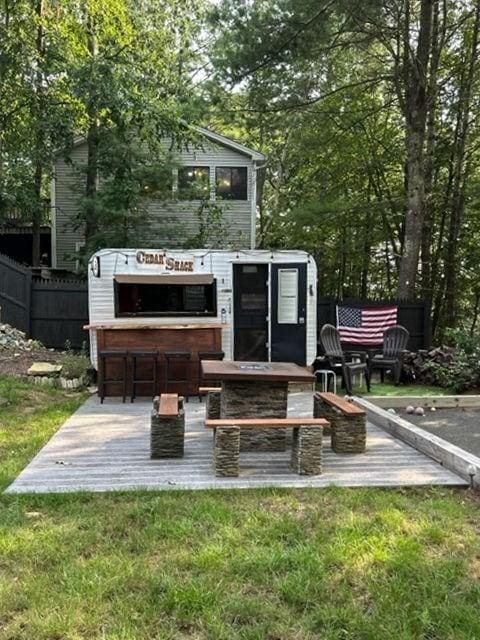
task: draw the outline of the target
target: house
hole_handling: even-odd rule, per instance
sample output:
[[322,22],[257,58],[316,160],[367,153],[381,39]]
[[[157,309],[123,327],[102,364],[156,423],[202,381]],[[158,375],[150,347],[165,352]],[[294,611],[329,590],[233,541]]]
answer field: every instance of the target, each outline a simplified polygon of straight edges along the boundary
[[[198,232],[198,212],[202,199],[198,197],[192,197],[192,192],[183,200],[182,195],[183,189],[193,183],[202,184],[208,200],[221,203],[224,223],[229,235],[224,242],[239,249],[255,248],[255,229],[257,198],[257,172],[265,164],[265,156],[231,139],[201,127],[194,127],[201,142],[179,152],[177,159],[179,168],[172,171],[172,200],[168,202],[148,198],[145,205],[149,215],[149,246],[158,247],[183,248]],[[75,142],[69,163],[59,154],[56,159],[51,189],[52,225],[51,242],[52,268],[76,269],[75,254],[80,251],[84,241],[81,229],[76,229],[74,223],[78,210],[82,186],[81,177],[75,167],[86,163],[87,146],[85,138],[79,138]],[[173,236],[165,237],[166,222],[175,220]]]

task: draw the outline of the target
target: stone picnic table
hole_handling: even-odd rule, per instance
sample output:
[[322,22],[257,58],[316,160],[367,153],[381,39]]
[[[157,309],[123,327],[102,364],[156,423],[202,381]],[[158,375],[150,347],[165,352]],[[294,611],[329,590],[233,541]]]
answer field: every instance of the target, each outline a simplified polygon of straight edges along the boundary
[[[287,418],[288,382],[302,382],[313,383],[314,377],[309,369],[293,363],[273,362],[275,363],[203,360],[201,364],[202,370],[202,378],[206,381],[221,381],[222,388],[220,406],[220,418]],[[286,446],[286,430],[257,429],[253,430],[246,429],[241,431],[240,446],[241,451],[284,451]]]

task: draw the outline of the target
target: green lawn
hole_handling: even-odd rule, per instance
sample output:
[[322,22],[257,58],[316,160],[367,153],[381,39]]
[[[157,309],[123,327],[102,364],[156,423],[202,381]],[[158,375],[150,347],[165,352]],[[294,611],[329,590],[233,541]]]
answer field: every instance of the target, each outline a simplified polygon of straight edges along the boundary
[[[478,498],[469,492],[449,490],[330,490],[264,490],[258,491],[131,493],[101,495],[83,494],[60,496],[0,496],[0,640],[150,640],[154,639],[357,640],[474,640],[480,638],[480,512]],[[0,379],[0,396],[9,398],[12,404],[0,410],[0,462],[4,487],[80,401],[79,397]]]

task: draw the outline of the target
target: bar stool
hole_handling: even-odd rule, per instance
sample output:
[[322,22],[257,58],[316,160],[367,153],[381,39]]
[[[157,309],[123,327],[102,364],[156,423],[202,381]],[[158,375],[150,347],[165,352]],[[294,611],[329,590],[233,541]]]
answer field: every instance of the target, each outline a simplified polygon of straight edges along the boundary
[[[191,350],[170,350],[164,352],[165,362],[165,391],[168,392],[170,388],[175,385],[177,387],[176,391],[181,395],[185,396],[187,403],[189,398],[188,392],[189,376],[189,365],[191,358]],[[171,377],[177,375],[178,375],[178,368],[183,364],[185,373],[183,377]],[[178,385],[183,385],[180,391],[178,389]]]
[[[101,401],[102,405],[105,397],[106,384],[111,384],[122,385],[123,389],[122,400],[125,404],[127,392],[127,351],[123,350],[109,350],[105,349],[98,352],[99,364],[99,380],[98,389]],[[120,360],[122,364],[123,376],[122,378],[107,378],[106,375],[108,360]]]
[[[159,355],[157,350],[145,349],[130,351],[128,353],[132,361],[131,376],[131,402],[133,403],[137,393],[137,386],[140,384],[148,384],[152,385],[152,397],[156,396],[158,384],[157,367],[158,355]],[[137,370],[139,362],[146,361],[147,363],[150,359],[152,367],[152,378],[142,378],[137,377]]]
[[[198,353],[198,387],[202,386],[202,379],[201,360],[218,360],[223,361],[225,354],[223,351],[202,351]],[[209,381],[208,386],[222,386],[216,381]],[[200,393],[198,395],[200,403],[202,401],[202,397]]]

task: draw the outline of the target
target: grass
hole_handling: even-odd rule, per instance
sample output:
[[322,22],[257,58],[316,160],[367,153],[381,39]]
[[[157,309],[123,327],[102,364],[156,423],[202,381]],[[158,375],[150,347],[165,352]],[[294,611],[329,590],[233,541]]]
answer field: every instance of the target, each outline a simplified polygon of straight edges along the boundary
[[364,387],[362,393],[362,389],[358,388],[356,390],[363,395],[367,396],[369,395],[378,396],[382,395],[389,396],[436,396],[449,394],[448,390],[433,386],[421,385],[405,385],[401,384],[397,386],[393,384],[389,383],[372,382],[371,391],[369,394]]
[[[480,567],[479,502],[473,493],[453,490],[283,490],[92,494],[36,496],[0,496],[0,640],[139,640],[166,639],[223,640],[472,640],[480,638]],[[1,481],[4,487],[80,401],[80,397],[0,378],[0,394],[12,403],[0,410]]]

